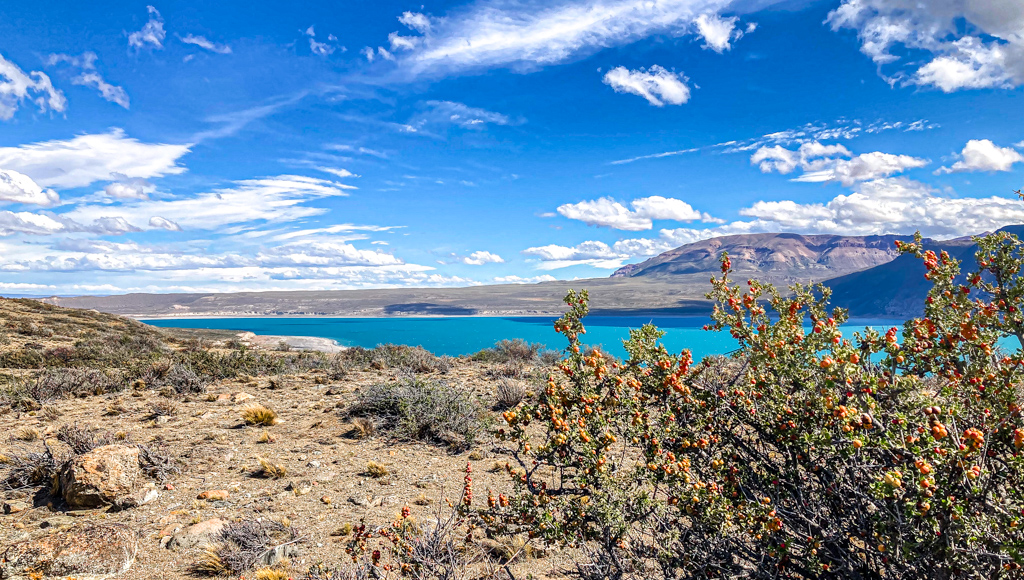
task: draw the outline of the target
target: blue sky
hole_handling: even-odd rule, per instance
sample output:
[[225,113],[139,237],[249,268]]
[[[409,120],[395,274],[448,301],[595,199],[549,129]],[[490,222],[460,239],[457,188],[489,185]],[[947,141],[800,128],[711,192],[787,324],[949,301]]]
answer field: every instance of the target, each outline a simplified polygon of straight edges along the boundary
[[602,276],[678,245],[718,235],[754,232],[868,234],[921,232],[941,239],[973,234],[1024,221],[1024,205],[1012,192],[1024,185],[1024,1],[967,3],[951,0],[602,0],[432,2],[335,2],[5,3],[0,9],[0,294],[33,294],[326,289],[487,284]]

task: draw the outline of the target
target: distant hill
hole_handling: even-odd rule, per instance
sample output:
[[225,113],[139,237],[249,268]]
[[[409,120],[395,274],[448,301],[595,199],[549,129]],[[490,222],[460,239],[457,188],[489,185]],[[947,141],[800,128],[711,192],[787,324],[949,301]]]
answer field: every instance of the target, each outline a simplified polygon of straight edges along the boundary
[[706,274],[720,271],[719,258],[724,251],[729,253],[734,270],[741,275],[755,276],[760,279],[777,283],[820,281],[875,267],[893,261],[897,256],[894,241],[899,240],[910,241],[912,237],[891,235],[869,236],[806,235],[783,233],[766,233],[727,236],[705,240],[681,246],[640,263],[626,266],[613,273],[612,278],[685,279],[694,274]]
[[[832,304],[849,309],[851,316],[908,318],[922,315],[924,300],[931,285],[924,277],[925,269],[923,263],[912,256],[901,256],[892,261],[866,270],[837,277],[824,282],[833,290]],[[962,271],[967,272],[977,267],[974,256],[979,249],[969,236],[940,242],[927,240],[924,247],[937,253],[944,250],[963,264]],[[1024,225],[1006,226],[999,231],[1007,231],[1024,238]]]

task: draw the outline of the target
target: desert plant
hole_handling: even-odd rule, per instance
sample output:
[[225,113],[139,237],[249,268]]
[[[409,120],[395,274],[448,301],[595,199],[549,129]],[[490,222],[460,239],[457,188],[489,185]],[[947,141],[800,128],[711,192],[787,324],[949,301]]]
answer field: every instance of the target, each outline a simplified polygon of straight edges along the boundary
[[[828,288],[796,285],[788,296],[757,280],[734,286],[728,256],[722,257],[722,276],[713,279],[713,330],[728,330],[741,347],[733,359],[710,359],[694,365],[687,351],[674,356],[658,343],[661,333],[649,325],[631,332],[624,346],[629,358],[620,364],[579,351],[587,300],[586,292],[567,295],[568,312],[555,326],[569,341],[568,355],[535,403],[504,412],[508,428],[498,434],[512,443],[514,494],[495,498],[482,513],[498,533],[524,532],[550,542],[574,545],[592,555],[575,571],[583,577],[676,577],[952,579],[1014,577],[1024,562],[1024,539],[1019,522],[1024,504],[1024,424],[1020,383],[1024,377],[1024,289],[1022,244],[1013,236],[1002,233],[978,239],[978,269],[964,277],[949,255],[923,251],[919,239],[898,249],[921,257],[932,285],[923,315],[883,334],[869,330],[847,339],[838,331],[847,313],[828,309]],[[1008,336],[1020,342],[1011,354],[998,353],[998,342]]]
[[391,473],[385,465],[372,460],[367,463],[365,470],[366,475],[375,478],[382,478],[387,476]]
[[46,485],[54,485],[62,460],[56,457],[49,446],[45,444],[43,452],[25,451],[7,454],[1,467],[3,474],[1,481],[5,489],[21,489]]
[[483,427],[483,412],[478,403],[466,393],[454,388],[443,382],[429,381],[418,379],[407,379],[398,382],[373,385],[363,389],[354,405],[349,408],[349,414],[355,417],[366,416],[379,418],[380,426],[396,437],[411,440],[425,440],[445,443],[456,448],[464,448],[471,445]]
[[245,407],[242,411],[242,418],[246,425],[254,426],[256,425],[267,426],[271,426],[277,423],[278,417],[276,412],[262,405],[255,404]]
[[372,419],[365,417],[354,417],[351,421],[352,429],[350,432],[350,436],[359,439],[363,439],[372,436],[376,433],[376,427]]
[[258,464],[259,466],[253,474],[256,477],[261,477],[271,479],[279,479],[285,477],[287,474],[287,468],[280,464],[275,464],[266,459],[261,457],[257,457]]
[[544,346],[539,343],[530,343],[522,339],[504,339],[497,342],[494,346],[475,353],[471,359],[483,362],[528,364],[536,361]]
[[511,379],[498,379],[495,388],[495,407],[499,410],[509,409],[515,407],[525,399],[528,391],[526,387],[521,382]]

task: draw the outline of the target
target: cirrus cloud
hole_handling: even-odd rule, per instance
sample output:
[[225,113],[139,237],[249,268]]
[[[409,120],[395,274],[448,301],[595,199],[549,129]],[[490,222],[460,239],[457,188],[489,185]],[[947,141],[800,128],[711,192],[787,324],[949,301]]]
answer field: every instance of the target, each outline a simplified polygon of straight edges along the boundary
[[620,66],[610,70],[603,76],[603,82],[613,88],[615,92],[633,94],[643,97],[652,105],[660,107],[666,103],[674,105],[680,105],[686,103],[690,97],[690,90],[686,83],[687,77],[669,71],[658,65],[654,65],[647,69],[630,70]]

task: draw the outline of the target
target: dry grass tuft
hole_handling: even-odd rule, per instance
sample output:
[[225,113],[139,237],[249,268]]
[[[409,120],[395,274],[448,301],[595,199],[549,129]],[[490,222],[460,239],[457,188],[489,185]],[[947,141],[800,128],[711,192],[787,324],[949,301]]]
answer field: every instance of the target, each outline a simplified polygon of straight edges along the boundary
[[365,473],[371,477],[376,478],[380,478],[388,476],[390,472],[386,466],[380,463],[371,460],[367,463]]
[[287,469],[282,465],[278,464],[274,464],[264,458],[258,457],[257,459],[260,466],[254,474],[256,476],[274,479],[280,479],[287,475]]
[[353,428],[349,433],[349,435],[357,439],[364,439],[373,436],[376,432],[375,423],[371,419],[364,417],[357,417],[352,419],[351,423]]
[[520,382],[515,379],[504,378],[497,381],[495,393],[495,409],[500,410],[509,409],[518,406],[526,397],[528,392],[526,387]]
[[266,430],[264,430],[261,435],[256,442],[259,444],[267,444],[274,443],[277,439]]
[[290,576],[286,572],[279,569],[271,568],[263,568],[255,572],[253,576],[255,580],[289,580]]
[[38,440],[40,437],[40,433],[37,429],[30,427],[23,427],[13,432],[12,438],[19,441],[30,442]]
[[252,426],[256,425],[271,426],[277,423],[278,416],[276,412],[262,405],[251,405],[243,409],[242,414],[243,421],[248,425]]

